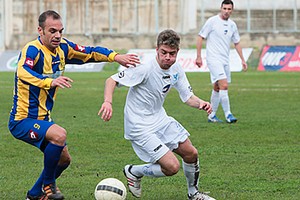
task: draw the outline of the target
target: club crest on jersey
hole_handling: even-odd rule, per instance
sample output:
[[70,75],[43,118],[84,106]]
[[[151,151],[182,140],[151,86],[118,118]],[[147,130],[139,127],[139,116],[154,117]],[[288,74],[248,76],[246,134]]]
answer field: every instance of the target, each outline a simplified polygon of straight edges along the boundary
[[125,74],[125,73],[126,72],[122,71],[118,73],[118,77],[121,78],[123,78]]
[[34,61],[30,58],[26,58],[25,63],[27,65],[32,69],[34,65]]
[[177,81],[179,77],[178,73],[174,75],[173,76],[174,82],[176,82]]
[[29,134],[29,138],[32,140],[38,140],[39,138],[37,133],[31,130],[30,130]]
[[85,47],[83,46],[81,46],[77,44],[76,43],[75,50],[82,52],[85,52]]

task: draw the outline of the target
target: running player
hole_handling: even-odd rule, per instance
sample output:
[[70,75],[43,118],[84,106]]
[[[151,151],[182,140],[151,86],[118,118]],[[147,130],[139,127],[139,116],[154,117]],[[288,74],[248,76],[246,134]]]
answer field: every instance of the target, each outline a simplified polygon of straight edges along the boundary
[[131,141],[133,149],[140,159],[148,164],[138,165],[126,165],[124,169],[124,173],[127,178],[129,190],[136,197],[141,197],[142,190],[140,183],[143,176],[154,177],[174,176],[180,169],[180,163],[174,153],[181,155],[184,173],[186,177],[188,189],[188,198],[192,200],[202,199],[207,200],[212,200],[214,199],[198,191],[199,168],[198,152],[189,139],[189,132],[177,121],[173,117],[168,116],[163,106],[164,101],[171,88],[175,88],[179,93],[181,100],[186,104],[197,109],[206,111],[209,114],[212,110],[210,104],[194,95],[191,87],[183,69],[176,61],[177,55],[179,50],[180,38],[178,34],[172,30],[165,30],[158,35],[156,53],[156,58],[135,68],[129,68],[110,77],[106,81],[104,96],[104,101],[99,111],[98,115],[105,121],[109,121],[112,116],[112,107],[113,93],[116,86],[125,86],[130,87],[127,97],[124,113],[124,118],[125,138]]

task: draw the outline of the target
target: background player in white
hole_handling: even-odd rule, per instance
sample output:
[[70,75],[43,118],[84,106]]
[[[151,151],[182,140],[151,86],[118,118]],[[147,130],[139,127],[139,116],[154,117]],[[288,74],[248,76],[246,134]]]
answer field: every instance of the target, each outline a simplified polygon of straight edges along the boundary
[[231,81],[231,76],[229,62],[230,45],[232,41],[239,56],[241,58],[243,70],[246,71],[247,69],[247,64],[244,59],[242,52],[242,49],[240,45],[240,38],[237,27],[234,21],[229,18],[232,13],[234,5],[231,0],[224,0],[221,4],[221,10],[219,14],[208,19],[200,31],[198,36],[197,43],[197,54],[196,63],[200,68],[202,65],[201,51],[203,40],[206,39],[206,55],[207,65],[209,69],[211,78],[211,82],[213,83],[213,88],[211,98],[212,113],[208,117],[208,122],[223,122],[215,116],[219,105],[221,103],[225,116],[227,123],[233,123],[237,121],[231,112],[228,91],[228,85]]
[[112,116],[112,100],[115,87],[124,85],[130,87],[127,97],[124,112],[124,120],[125,138],[131,141],[134,150],[141,160],[147,163],[142,165],[126,165],[124,169],[124,173],[127,178],[130,192],[137,197],[141,197],[141,188],[140,184],[142,176],[157,177],[171,176],[176,174],[180,168],[180,164],[174,153],[179,154],[182,158],[183,169],[187,180],[189,199],[197,199],[212,200],[214,199],[198,191],[199,168],[198,151],[192,144],[188,137],[189,133],[182,125],[173,118],[168,116],[163,106],[165,98],[172,87],[178,91],[181,99],[185,104],[200,110],[204,110],[209,114],[211,111],[210,103],[202,100],[193,94],[190,84],[181,66],[176,61],[177,54],[179,50],[180,38],[178,34],[171,30],[165,30],[158,35],[156,53],[156,58],[135,68],[129,68],[108,78],[106,82],[104,96],[104,101],[98,115],[105,121],[109,121]]

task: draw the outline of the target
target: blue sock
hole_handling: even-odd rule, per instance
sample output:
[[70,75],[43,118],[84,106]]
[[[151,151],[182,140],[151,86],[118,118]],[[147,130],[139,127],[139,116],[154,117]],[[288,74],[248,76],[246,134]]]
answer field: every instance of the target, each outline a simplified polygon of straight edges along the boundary
[[56,180],[67,167],[68,169],[69,164],[66,164],[62,165],[58,165],[55,172],[55,178]]
[[42,187],[44,176],[44,170],[43,170],[40,176],[34,185],[29,192],[30,195],[35,196],[40,196],[38,195],[42,194],[43,190],[42,192]]
[[46,185],[50,184],[51,183],[55,183],[55,174],[58,163],[60,159],[61,153],[64,147],[65,146],[54,145],[56,144],[49,143],[45,149],[44,152],[44,177],[43,184]]
[[[44,175],[44,169],[43,171],[38,179],[34,185],[29,192],[29,194],[33,196],[37,196],[41,195],[43,191],[42,191]],[[69,165],[70,164],[65,164],[63,165],[58,165],[56,168],[55,175],[55,179],[57,179],[61,174]]]

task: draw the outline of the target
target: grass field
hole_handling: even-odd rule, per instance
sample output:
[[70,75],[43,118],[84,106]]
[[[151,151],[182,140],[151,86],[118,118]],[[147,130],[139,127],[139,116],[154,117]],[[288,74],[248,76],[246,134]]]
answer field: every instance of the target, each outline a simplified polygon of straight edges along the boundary
[[[239,120],[236,124],[208,124],[205,113],[184,105],[180,100],[176,91],[171,91],[165,103],[165,107],[168,113],[182,123],[191,134],[191,139],[194,145],[198,148],[201,166],[200,189],[204,191],[210,191],[210,196],[224,200],[271,200],[276,199],[295,200],[300,199],[300,73],[262,72],[251,70],[246,73],[233,73],[229,92],[232,111]],[[102,103],[104,80],[115,71],[107,71],[96,73],[65,73],[75,81],[72,89],[60,89],[52,116],[56,123],[64,127],[68,132],[68,146],[73,159],[71,165],[58,180],[58,184],[67,199],[92,200],[95,186],[101,180],[108,177],[115,177],[126,183],[122,171],[123,166],[130,163],[137,164],[142,163],[134,153],[129,142],[123,138],[123,110],[127,88],[118,88],[115,93],[113,104],[114,113],[111,122],[105,123],[96,115]],[[27,191],[33,184],[42,169],[42,153],[28,145],[13,138],[7,128],[7,121],[12,102],[13,73],[7,72],[1,72],[0,77],[0,184],[0,199],[11,200],[24,199]],[[186,199],[187,192],[185,178],[181,169],[178,174],[172,177],[153,179],[145,177],[142,182],[143,188],[143,200],[179,200]],[[208,100],[211,92],[208,73],[188,73],[188,77],[196,95]],[[218,115],[223,120],[224,118],[220,107]],[[127,199],[134,199],[129,193]]]

